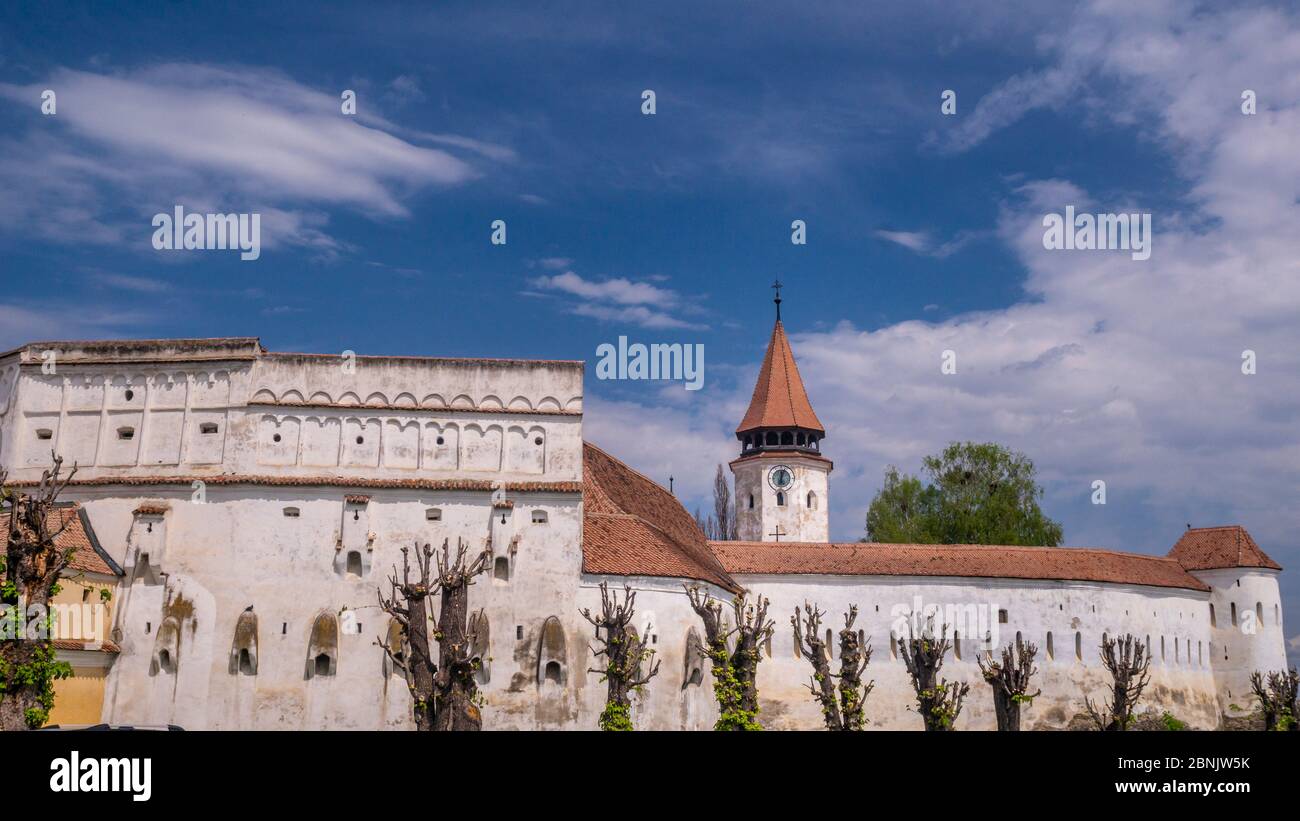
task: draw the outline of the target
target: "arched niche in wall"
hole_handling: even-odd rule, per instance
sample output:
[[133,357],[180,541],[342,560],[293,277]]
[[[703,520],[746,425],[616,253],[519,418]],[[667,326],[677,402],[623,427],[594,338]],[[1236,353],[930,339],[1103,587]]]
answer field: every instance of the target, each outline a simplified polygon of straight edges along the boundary
[[229,661],[229,672],[233,675],[257,676],[258,664],[258,618],[251,608],[241,613],[236,623]]
[[311,631],[306,661],[305,678],[310,679],[320,676],[334,676],[337,670],[339,630],[338,620],[332,613],[322,612],[314,620]]
[[424,427],[421,439],[421,466],[425,469],[456,469],[458,465],[460,436],[458,427],[454,422],[443,425],[433,422],[427,422]]
[[546,440],[545,430],[539,426],[533,426],[527,429],[521,426],[512,426],[508,429],[506,469],[521,473],[540,474],[544,472]]
[[155,636],[154,645],[150,667],[150,675],[174,675],[178,665],[180,648],[181,632],[179,620],[174,616],[167,616],[162,621]]
[[384,640],[389,652],[383,655],[383,673],[385,677],[396,675],[405,676],[404,666],[409,655],[409,646],[405,632],[400,622],[393,618],[389,618]]
[[465,426],[461,432],[461,451],[460,468],[464,470],[499,471],[502,465],[503,429],[498,425],[489,425],[485,427],[472,423]]
[[490,623],[485,611],[481,609],[471,616],[468,627],[471,635],[470,658],[476,663],[475,678],[479,685],[489,684],[491,676],[490,631]]
[[704,678],[706,656],[704,646],[699,634],[695,628],[691,626],[686,636],[685,645],[683,679],[682,689],[702,685]]
[[557,617],[551,616],[544,622],[541,632],[538,657],[537,679],[538,685],[544,691],[549,688],[563,688],[567,682],[568,671],[565,634],[562,626]]

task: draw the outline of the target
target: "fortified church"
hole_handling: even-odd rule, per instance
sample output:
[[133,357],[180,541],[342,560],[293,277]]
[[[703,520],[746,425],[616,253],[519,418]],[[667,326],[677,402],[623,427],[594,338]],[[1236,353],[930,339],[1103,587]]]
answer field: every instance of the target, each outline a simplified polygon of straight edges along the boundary
[[1026,728],[1063,727],[1110,683],[1097,652],[1103,637],[1132,633],[1148,644],[1153,660],[1144,708],[1170,712],[1195,727],[1212,728],[1236,705],[1250,705],[1249,673],[1286,667],[1277,566],[1241,526],[1195,528],[1176,535],[1166,556],[1077,548],[829,543],[829,434],[809,402],[779,313],[732,460],[740,541],[708,542],[672,493],[583,438],[583,362],[567,361],[338,356],[269,352],[254,338],[32,343],[0,356],[0,460],[17,486],[36,483],[54,450],[79,470],[64,496],[82,587],[111,589],[104,636],[57,644],[77,672],[61,689],[54,721],[174,725],[194,729],[410,728],[411,710],[405,682],[375,642],[394,630],[376,602],[405,545],[463,541],[492,555],[468,596],[490,627],[477,648],[486,729],[595,729],[606,689],[593,672],[583,608],[599,609],[599,583],[637,590],[637,628],[663,665],[633,707],[638,728],[708,730],[717,716],[700,626],[683,588],[693,584],[726,601],[741,591],[770,599],[776,628],[759,667],[760,719],[768,729],[821,728],[820,710],[805,688],[812,666],[800,656],[788,617],[806,601],[820,605],[834,629],[851,604],[874,651],[866,675],[877,683],[865,705],[871,728],[920,729],[896,636],[899,614],[935,605],[965,614],[942,674],[973,685],[957,729],[994,728],[992,700],[978,673],[976,654],[1022,638],[1039,646],[1038,697],[1023,711]]

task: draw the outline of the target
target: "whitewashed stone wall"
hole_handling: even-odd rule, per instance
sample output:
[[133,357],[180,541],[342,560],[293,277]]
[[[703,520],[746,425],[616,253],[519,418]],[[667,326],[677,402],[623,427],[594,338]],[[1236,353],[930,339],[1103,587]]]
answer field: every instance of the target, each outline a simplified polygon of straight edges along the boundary
[[[1039,647],[1039,675],[1034,684],[1044,692],[1023,712],[1026,727],[1062,727],[1082,709],[1085,694],[1095,701],[1106,692],[1108,676],[1100,664],[1099,648],[1103,635],[1135,634],[1141,641],[1150,638],[1153,656],[1152,676],[1143,707],[1167,711],[1197,727],[1214,728],[1220,716],[1210,655],[1209,594],[1163,588],[1047,581],[823,576],[741,576],[737,580],[757,594],[769,597],[776,630],[770,656],[761,663],[759,681],[764,724],[774,728],[821,727],[820,710],[804,686],[812,671],[807,659],[795,657],[793,629],[789,622],[795,607],[811,601],[825,610],[824,627],[837,634],[850,604],[860,607],[857,623],[874,650],[866,675],[877,683],[867,702],[867,712],[875,727],[886,729],[920,729],[907,672],[890,636],[897,613],[909,613],[917,604],[984,608],[997,648],[1013,643],[1017,633]],[[971,691],[956,728],[960,729],[995,729],[991,695],[978,670],[975,654],[986,646],[981,635],[961,635],[961,659],[948,656],[941,673],[950,680],[970,683]],[[998,623],[998,610],[1006,610],[1006,623]]]
[[[738,538],[745,541],[772,541],[779,526],[782,541],[826,542],[829,538],[828,493],[828,474],[826,461],[793,455],[744,458],[731,463],[734,479]],[[790,489],[784,492],[784,505],[778,505],[777,493],[768,480],[769,471],[780,464],[789,467],[795,477]]]

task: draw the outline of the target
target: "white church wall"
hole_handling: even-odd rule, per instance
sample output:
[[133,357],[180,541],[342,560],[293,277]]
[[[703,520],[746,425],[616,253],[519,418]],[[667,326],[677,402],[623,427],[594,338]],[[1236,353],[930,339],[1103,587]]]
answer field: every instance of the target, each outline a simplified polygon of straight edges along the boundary
[[1250,674],[1257,670],[1263,672],[1287,670],[1281,600],[1276,571],[1262,568],[1227,568],[1214,570],[1195,571],[1193,575],[1213,587],[1210,603],[1214,609],[1214,626],[1211,630],[1211,642],[1216,683],[1226,712],[1234,706],[1250,711],[1255,705],[1249,681]]
[[[737,576],[748,589],[771,600],[770,616],[777,624],[770,654],[759,664],[759,686],[763,725],[776,729],[812,729],[822,726],[819,708],[804,686],[813,670],[807,659],[795,656],[791,619],[795,608],[809,601],[824,609],[823,628],[837,635],[849,606],[857,603],[860,612],[854,628],[863,630],[874,651],[865,677],[877,681],[865,707],[875,729],[920,729],[914,697],[901,655],[891,649],[891,628],[897,613],[909,613],[915,605],[966,608],[973,606],[985,613],[985,622],[972,631],[995,630],[997,649],[1014,641],[1017,632],[1039,648],[1035,685],[1044,692],[1023,711],[1026,728],[1064,727],[1075,714],[1083,711],[1083,698],[1104,696],[1109,678],[1100,664],[1099,647],[1102,637],[1132,633],[1145,643],[1149,635],[1153,649],[1152,677],[1142,709],[1166,710],[1195,727],[1214,728],[1219,716],[1210,661],[1204,650],[1209,640],[1208,594],[1160,588],[1039,581],[823,576]],[[990,729],[995,727],[990,690],[980,677],[975,657],[985,646],[981,636],[962,634],[962,659],[949,652],[941,674],[950,680],[968,682],[971,686],[957,729]],[[1176,660],[1172,648],[1174,639],[1203,649],[1188,661],[1184,650]],[[1047,633],[1052,633],[1053,657],[1047,655]],[[1006,610],[1007,623],[998,623],[998,610]],[[1166,654],[1160,654],[1160,638],[1166,638]]]
[[[158,580],[133,579],[120,590],[119,632],[122,651],[111,675],[104,719],[118,723],[173,723],[192,728],[376,728],[409,726],[409,698],[401,675],[387,675],[382,650],[373,642],[387,635],[388,618],[376,605],[376,593],[387,588],[386,577],[401,566],[401,548],[448,539],[454,555],[458,537],[469,543],[471,558],[485,547],[492,507],[486,492],[372,491],[362,519],[369,528],[363,545],[345,536],[346,522],[361,505],[345,503],[343,489],[210,487],[205,503],[193,504],[185,492],[168,495],[166,554]],[[551,714],[536,708],[535,660],[544,621],[553,614],[563,620],[573,654],[580,648],[572,590],[580,569],[578,503],[572,494],[519,494],[521,509],[545,511],[546,523],[520,525],[514,545],[494,546],[494,554],[510,558],[511,572],[506,579],[493,578],[492,567],[470,589],[470,609],[485,611],[493,635],[486,659],[491,679],[484,684],[488,727],[528,729],[575,722],[576,704]],[[80,496],[106,549],[125,565],[140,536],[132,536],[137,498],[114,497],[109,490],[83,491]],[[259,623],[258,673],[252,677],[231,670],[231,650],[239,617],[251,605]],[[336,665],[331,675],[312,675],[308,652],[314,621],[322,613],[339,619]],[[153,664],[156,631],[169,616],[179,620],[181,640],[171,674]],[[366,550],[365,570],[358,577],[337,560],[342,549]],[[440,511],[437,521],[427,518],[430,507]]]

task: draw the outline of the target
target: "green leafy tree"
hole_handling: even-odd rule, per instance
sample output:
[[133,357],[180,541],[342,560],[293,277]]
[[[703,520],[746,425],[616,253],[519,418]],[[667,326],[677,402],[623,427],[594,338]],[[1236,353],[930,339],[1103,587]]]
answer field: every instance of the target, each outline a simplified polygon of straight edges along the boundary
[[1037,482],[1033,462],[1022,454],[993,443],[951,443],[939,456],[928,456],[922,461],[926,483],[917,477],[899,473],[893,465],[886,469],[884,485],[870,504],[866,519],[867,541],[890,543],[1043,545],[1056,547],[1062,539],[1062,525],[1048,517],[1038,506],[1044,492]]

